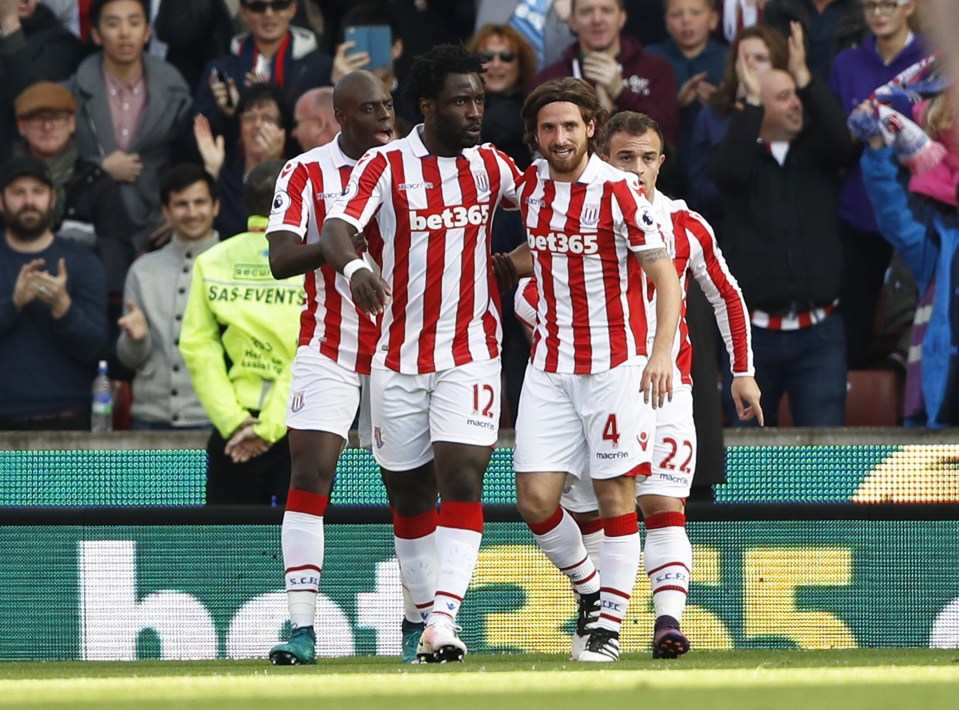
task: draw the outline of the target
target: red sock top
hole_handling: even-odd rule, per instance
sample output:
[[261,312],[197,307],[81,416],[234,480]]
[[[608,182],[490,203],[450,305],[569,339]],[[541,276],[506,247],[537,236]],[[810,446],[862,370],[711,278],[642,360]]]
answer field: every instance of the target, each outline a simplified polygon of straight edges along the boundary
[[328,496],[314,493],[300,489],[290,488],[287,500],[286,511],[303,513],[321,517],[324,515],[329,502]]
[[609,518],[603,518],[603,524],[604,530],[607,537],[627,536],[638,533],[638,519],[635,512],[631,512],[620,516]]
[[427,536],[435,531],[437,524],[437,512],[435,507],[423,513],[415,516],[404,516],[399,514],[393,508],[393,515],[394,535],[399,538],[404,539],[415,539]]
[[463,502],[443,501],[440,506],[438,524],[439,526],[469,530],[482,533],[483,529],[483,511],[481,502]]
[[593,520],[580,520],[574,516],[574,519],[579,527],[582,535],[588,535],[600,532],[604,529],[603,521],[602,518],[597,518]]
[[562,508],[558,507],[548,518],[538,523],[528,523],[528,526],[534,535],[543,535],[549,532],[558,526],[562,520],[564,512]]
[[686,520],[684,513],[676,511],[677,512],[668,512],[651,515],[645,518],[644,523],[647,529],[650,530],[668,527],[684,527]]

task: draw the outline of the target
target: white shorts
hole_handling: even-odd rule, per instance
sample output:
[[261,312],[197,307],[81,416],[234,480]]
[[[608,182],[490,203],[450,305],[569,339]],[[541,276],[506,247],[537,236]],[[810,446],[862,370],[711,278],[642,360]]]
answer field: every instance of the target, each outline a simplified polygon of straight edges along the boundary
[[371,398],[370,391],[370,375],[360,375],[361,389],[361,394],[357,426],[358,441],[361,448],[368,450],[372,448]]
[[361,376],[307,346],[299,346],[292,365],[292,377],[287,415],[287,427],[297,430],[329,432],[346,439],[356,416],[361,392]]
[[[697,440],[693,417],[691,388],[687,385],[681,385],[673,390],[673,399],[655,411],[656,427],[651,476],[636,479],[636,495],[657,495],[676,498],[688,498],[695,469]],[[573,512],[583,513],[597,510],[598,506],[591,482],[569,474],[561,500],[561,506]]]
[[432,442],[449,442],[492,447],[497,441],[500,415],[501,361],[497,359],[478,361],[434,373],[415,375],[374,367],[371,376],[371,415],[373,430],[373,454],[378,464],[389,471],[402,472],[421,466],[433,459]]
[[517,472],[565,472],[579,478],[607,479],[622,476],[644,476],[649,475],[655,422],[653,408],[643,402],[641,383],[645,359],[633,364],[624,364],[605,372],[583,375],[546,373],[528,364],[522,390],[517,419],[513,469]]
[[656,410],[656,427],[652,469],[651,475],[643,481],[637,480],[636,496],[653,495],[677,498],[688,498],[695,470],[697,450],[697,439],[693,415],[692,388],[688,385],[674,386],[672,401],[666,401],[665,406]]

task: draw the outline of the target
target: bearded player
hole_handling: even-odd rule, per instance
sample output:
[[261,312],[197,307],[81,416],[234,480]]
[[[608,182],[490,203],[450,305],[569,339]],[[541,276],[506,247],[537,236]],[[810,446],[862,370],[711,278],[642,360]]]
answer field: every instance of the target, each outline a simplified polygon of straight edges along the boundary
[[[646,446],[655,428],[654,408],[663,405],[672,394],[672,345],[680,312],[680,285],[637,177],[605,164],[594,151],[606,117],[592,88],[580,79],[558,79],[540,85],[528,97],[522,110],[528,144],[542,155],[521,178],[518,196],[529,243],[510,254],[519,274],[533,273],[537,303],[531,358],[524,382],[516,426],[515,464],[518,507],[543,552],[571,581],[581,603],[577,629],[588,638],[576,661],[607,662],[619,659],[619,634],[639,568],[640,544],[634,496],[636,478],[650,475],[651,447]],[[602,586],[573,518],[559,504],[568,475],[580,477],[595,491],[603,527],[600,555],[603,571]],[[655,336],[650,339],[640,273],[646,274],[659,293]]]

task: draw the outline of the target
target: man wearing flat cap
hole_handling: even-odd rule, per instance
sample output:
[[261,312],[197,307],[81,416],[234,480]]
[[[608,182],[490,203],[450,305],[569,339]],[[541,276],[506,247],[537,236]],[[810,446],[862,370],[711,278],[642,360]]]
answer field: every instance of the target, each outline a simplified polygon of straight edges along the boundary
[[38,0],[0,0],[0,109],[0,163],[8,159],[16,134],[10,108],[16,96],[33,83],[43,80],[63,81],[71,76],[88,50],[73,33],[62,24],[52,10]]
[[56,199],[52,176],[44,161],[32,156],[18,156],[0,166],[0,208],[6,225],[0,241],[0,430],[89,430],[91,387],[98,359],[103,357],[108,345],[107,322],[107,292],[104,268],[95,254],[74,242],[56,237],[51,228]]
[[98,253],[105,267],[112,314],[111,322],[121,315],[125,277],[135,255],[132,239],[134,228],[122,200],[119,184],[96,163],[81,158],[74,140],[76,125],[76,100],[66,88],[51,82],[39,82],[29,87],[16,98],[14,105],[18,131],[23,140],[14,147],[14,155],[31,155],[43,161],[49,168],[56,194],[52,229],[58,236],[82,243]]

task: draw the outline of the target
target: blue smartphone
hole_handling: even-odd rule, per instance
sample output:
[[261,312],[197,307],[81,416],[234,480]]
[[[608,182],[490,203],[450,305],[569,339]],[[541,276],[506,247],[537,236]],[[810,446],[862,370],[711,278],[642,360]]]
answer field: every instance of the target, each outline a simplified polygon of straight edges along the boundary
[[392,62],[392,43],[391,28],[387,25],[369,25],[367,26],[347,26],[344,31],[344,40],[355,42],[356,46],[352,49],[350,53],[366,52],[371,56],[371,63],[363,68],[369,70],[380,69],[386,69],[390,67]]

